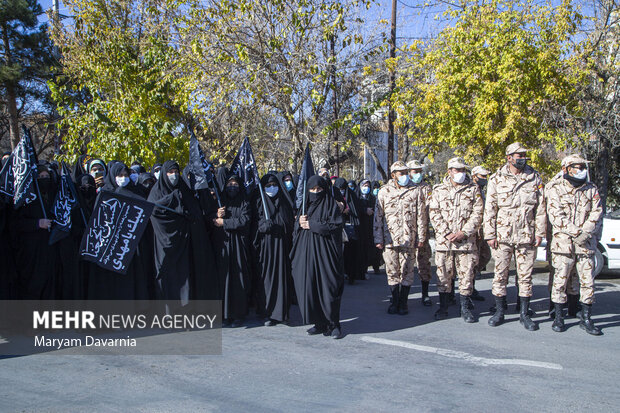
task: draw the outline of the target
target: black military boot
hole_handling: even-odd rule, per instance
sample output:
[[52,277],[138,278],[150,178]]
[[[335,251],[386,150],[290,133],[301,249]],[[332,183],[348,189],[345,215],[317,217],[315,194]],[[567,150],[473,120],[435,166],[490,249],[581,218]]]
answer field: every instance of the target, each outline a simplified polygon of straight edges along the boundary
[[471,299],[477,301],[485,301],[485,297],[483,297],[474,287],[471,297]]
[[568,317],[576,317],[578,312],[579,310],[580,312],[579,305],[579,295],[567,294],[567,299]]
[[580,314],[581,316],[580,324],[580,328],[584,329],[588,334],[595,335],[602,335],[600,328],[596,327],[591,319],[591,314],[592,304],[587,304],[581,303],[582,309]]
[[550,319],[554,319],[555,315],[555,304],[550,298],[549,305],[548,315]]
[[408,314],[408,303],[407,303],[410,290],[410,286],[408,286],[400,285],[400,290],[399,301],[398,312],[400,315],[404,315]]
[[465,296],[461,295],[460,297],[461,311],[461,315],[465,322],[468,323],[473,323],[476,321],[474,316],[471,311],[470,307],[471,303],[471,299],[470,296]]
[[555,309],[554,314],[554,321],[552,325],[552,330],[556,332],[561,332],[565,331],[565,326],[563,317],[562,313],[563,309],[563,304],[559,303],[553,303]]
[[455,279],[453,278],[451,282],[452,283],[452,287],[450,293],[448,293],[448,304],[449,306],[457,304],[455,296]]
[[397,285],[391,285],[390,288],[392,297],[390,307],[389,305],[388,312],[390,314],[396,314],[398,311],[399,302],[400,284],[395,284]]
[[422,304],[425,306],[431,306],[432,302],[428,294],[430,281],[423,281],[421,282],[422,286]]
[[496,295],[495,300],[496,304],[495,306],[496,310],[494,314],[488,321],[488,325],[495,327],[501,325],[504,321],[504,314],[507,306],[506,301],[506,296],[498,297]]
[[448,318],[448,309],[449,293],[441,293],[440,291],[439,295],[440,301],[440,305],[439,309],[435,312],[434,317],[437,320],[442,320]]
[[533,331],[538,330],[538,325],[533,321],[531,319],[528,311],[529,307],[530,297],[520,297],[521,306],[520,309],[520,323],[524,325],[525,329],[529,331]]

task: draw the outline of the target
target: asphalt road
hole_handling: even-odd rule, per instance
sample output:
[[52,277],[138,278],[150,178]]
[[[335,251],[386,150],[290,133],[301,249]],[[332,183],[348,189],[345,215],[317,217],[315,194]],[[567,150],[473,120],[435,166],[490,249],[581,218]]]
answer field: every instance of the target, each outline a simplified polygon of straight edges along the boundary
[[[384,275],[371,275],[370,279],[345,288],[342,310],[343,340],[335,340],[321,336],[308,337],[299,322],[299,312],[295,307],[290,326],[263,327],[261,322],[252,316],[245,328],[223,329],[223,356],[73,356],[50,354],[0,359],[0,411],[83,412],[173,411],[280,412],[307,411],[478,411],[618,411],[620,403],[620,281],[612,275],[597,282],[594,318],[605,334],[599,337],[590,336],[580,329],[575,319],[567,319],[568,331],[555,334],[547,317],[546,273],[538,272],[535,277],[535,297],[533,304],[541,330],[529,333],[518,323],[518,315],[513,312],[516,292],[513,285],[509,291],[510,312],[507,323],[497,328],[487,326],[491,301],[489,277],[476,282],[487,301],[476,304],[475,313],[480,315],[479,323],[465,324],[458,316],[458,307],[450,307],[450,319],[438,322],[433,320],[437,297],[433,283],[431,287],[434,304],[431,308],[421,306],[419,283],[413,287],[409,303],[410,315],[387,315],[388,293]],[[200,339],[201,332],[192,332],[192,339]]]

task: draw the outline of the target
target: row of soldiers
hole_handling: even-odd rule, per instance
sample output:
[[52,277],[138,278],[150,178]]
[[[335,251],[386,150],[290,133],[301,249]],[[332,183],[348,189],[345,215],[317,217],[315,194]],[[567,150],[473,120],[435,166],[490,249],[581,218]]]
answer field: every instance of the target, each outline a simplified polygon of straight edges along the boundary
[[[433,187],[423,181],[423,165],[416,161],[406,164],[400,160],[391,165],[391,179],[378,193],[374,221],[374,243],[382,251],[392,298],[388,313],[408,314],[407,299],[413,280],[416,261],[422,286],[422,304],[429,306],[428,288],[431,277],[430,266],[429,223],[433,227],[435,238],[435,262],[437,269],[437,286],[440,302],[434,317],[438,320],[447,318],[449,305],[454,293],[454,279],[458,277],[461,317],[468,323],[475,322],[472,299],[481,299],[474,287],[475,275],[489,263],[491,253],[495,263],[492,293],[495,298],[495,311],[488,324],[494,327],[503,324],[507,307],[506,292],[511,258],[515,257],[520,318],[520,322],[529,331],[537,330],[539,325],[531,319],[530,302],[533,288],[532,273],[538,248],[545,237],[549,242],[553,268],[551,296],[554,312],[553,331],[562,332],[565,328],[562,310],[567,301],[576,302],[577,296],[581,304],[580,327],[593,336],[603,334],[590,318],[594,299],[593,258],[601,225],[602,209],[599,193],[595,185],[587,179],[587,161],[580,155],[569,155],[562,160],[562,170],[544,187],[540,174],[528,164],[527,150],[518,141],[505,148],[506,164],[492,174],[481,166],[470,168],[461,157],[450,158],[443,182]],[[575,286],[575,271],[580,285],[578,295]]]

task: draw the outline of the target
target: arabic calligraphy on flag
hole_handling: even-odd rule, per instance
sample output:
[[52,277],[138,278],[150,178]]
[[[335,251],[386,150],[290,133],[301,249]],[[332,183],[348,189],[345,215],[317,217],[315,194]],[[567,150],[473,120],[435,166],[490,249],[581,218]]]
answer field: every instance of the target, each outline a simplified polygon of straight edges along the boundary
[[154,204],[141,199],[126,196],[106,191],[102,191],[99,195],[87,229],[82,237],[80,252],[83,259],[93,262],[101,267],[118,273],[125,274],[130,264],[154,208]]

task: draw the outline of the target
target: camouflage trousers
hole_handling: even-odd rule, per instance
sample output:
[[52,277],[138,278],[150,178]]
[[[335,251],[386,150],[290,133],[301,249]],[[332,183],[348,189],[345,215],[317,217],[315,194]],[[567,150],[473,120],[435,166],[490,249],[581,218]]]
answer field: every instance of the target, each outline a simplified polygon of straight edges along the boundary
[[494,278],[492,284],[492,295],[499,297],[506,296],[506,291],[509,275],[509,268],[512,257],[515,256],[518,281],[519,296],[524,297],[532,297],[532,272],[537,252],[536,247],[521,245],[517,246],[503,243],[500,243],[497,249],[492,252],[495,260]]
[[555,303],[567,303],[567,289],[569,294],[577,295],[575,269],[580,285],[579,291],[580,297],[580,301],[585,304],[592,304],[594,301],[594,282],[592,274],[594,269],[594,259],[592,255],[574,254],[568,254],[552,253],[552,261],[555,271],[551,295],[551,300]]
[[422,248],[418,248],[416,251],[416,257],[418,272],[421,281],[431,281],[431,262],[432,250],[429,241],[427,240]]
[[477,261],[474,270],[475,275],[479,274],[482,270],[486,268],[491,258],[491,250],[487,242],[482,237],[478,237],[476,243],[478,253],[477,256]]
[[385,269],[387,276],[388,285],[394,285],[401,284],[404,286],[412,286],[414,279],[414,268],[416,253],[416,248],[390,247],[385,247],[383,253],[383,257],[385,264]]
[[474,269],[476,261],[475,252],[471,251],[435,251],[435,259],[437,270],[437,276],[438,280],[437,284],[438,292],[443,293],[449,293],[452,289],[452,281],[458,274],[459,284],[459,293],[464,296],[469,296],[473,293]]

